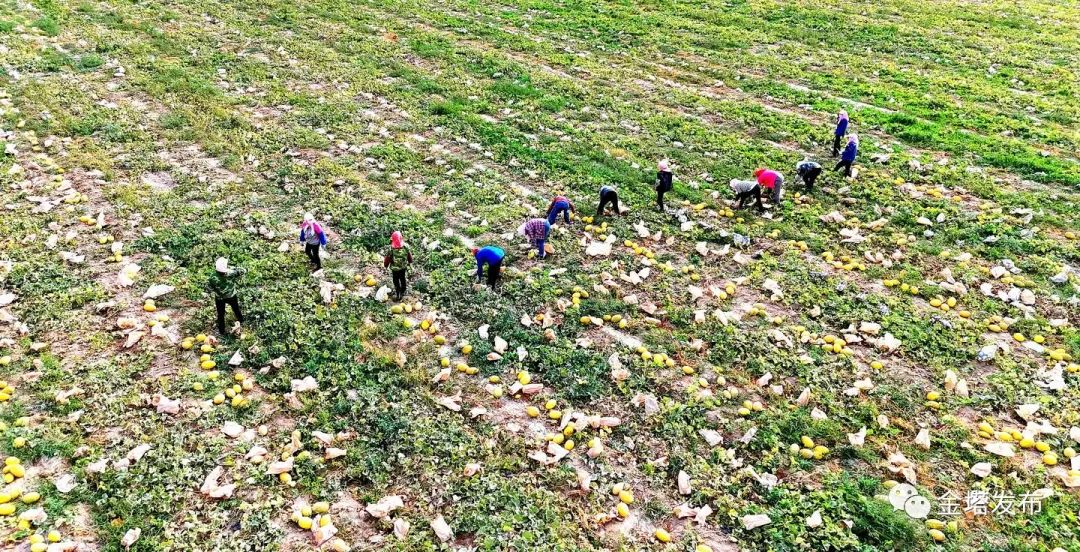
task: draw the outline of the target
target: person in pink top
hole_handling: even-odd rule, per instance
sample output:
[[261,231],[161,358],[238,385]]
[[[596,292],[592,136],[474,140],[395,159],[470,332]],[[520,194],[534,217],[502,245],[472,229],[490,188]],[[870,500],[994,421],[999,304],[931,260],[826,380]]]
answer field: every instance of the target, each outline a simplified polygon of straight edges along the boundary
[[754,175],[757,179],[758,184],[765,190],[769,192],[771,202],[778,207],[780,200],[782,187],[784,182],[784,176],[776,171],[769,169],[759,168],[754,171]]

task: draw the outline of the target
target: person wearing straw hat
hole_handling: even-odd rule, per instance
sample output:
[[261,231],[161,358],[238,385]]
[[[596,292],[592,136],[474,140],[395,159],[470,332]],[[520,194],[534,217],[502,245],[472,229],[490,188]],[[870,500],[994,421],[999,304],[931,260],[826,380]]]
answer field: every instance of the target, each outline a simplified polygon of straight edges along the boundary
[[320,247],[325,246],[327,242],[325,234],[320,224],[314,218],[311,212],[304,214],[304,219],[300,226],[300,232],[299,241],[305,245],[305,253],[309,259],[315,266],[317,271],[321,269]]
[[410,249],[403,241],[402,233],[395,231],[390,235],[390,248],[384,256],[384,267],[390,269],[392,276],[395,292],[395,300],[401,301],[405,294],[407,286],[406,271],[413,261]]
[[226,334],[225,321],[225,306],[229,305],[238,323],[242,323],[244,319],[241,310],[238,297],[238,289],[240,280],[245,272],[244,269],[231,267],[227,258],[221,256],[215,260],[215,269],[208,282],[208,286],[214,297],[217,328],[221,334]]

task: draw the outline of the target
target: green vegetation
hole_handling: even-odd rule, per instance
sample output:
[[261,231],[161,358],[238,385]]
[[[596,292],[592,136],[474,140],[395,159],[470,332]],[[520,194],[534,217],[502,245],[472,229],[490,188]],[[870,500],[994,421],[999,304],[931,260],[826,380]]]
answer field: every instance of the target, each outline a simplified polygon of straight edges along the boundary
[[[0,0],[0,196],[5,234],[0,243],[0,454],[7,458],[0,498],[0,539],[7,548],[39,550],[52,530],[56,549],[151,550],[848,550],[1080,550],[1075,450],[1080,429],[1078,263],[1080,14],[1068,2],[756,1],[653,2],[502,0],[75,2]],[[761,165],[786,174],[785,200],[765,216],[732,210],[728,179],[747,179]],[[245,270],[239,294],[245,323],[218,335],[207,283],[218,256]],[[553,256],[540,261],[514,230],[557,194],[577,204],[576,222],[552,230]],[[1041,511],[948,517],[942,495],[982,492],[1029,495],[1042,492]],[[846,108],[862,141],[857,174],[849,180],[828,169],[834,114]],[[385,301],[383,258],[392,231],[402,232],[414,255],[406,302]],[[510,254],[497,292],[473,284],[472,245],[498,244]],[[313,274],[296,236],[304,212],[312,212],[329,233],[321,272]],[[888,499],[902,482],[930,501],[930,520],[915,519]],[[616,184],[627,216],[591,219],[600,185]],[[656,210],[651,186],[660,158],[676,167],[666,213]],[[827,167],[813,194],[795,182],[793,165],[807,155]],[[610,252],[587,251],[610,238]]]

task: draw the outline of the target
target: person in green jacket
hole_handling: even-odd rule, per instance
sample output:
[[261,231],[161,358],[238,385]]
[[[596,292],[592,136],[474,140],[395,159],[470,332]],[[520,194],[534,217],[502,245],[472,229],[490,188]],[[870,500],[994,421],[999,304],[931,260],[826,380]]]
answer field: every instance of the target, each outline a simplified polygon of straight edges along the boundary
[[403,299],[407,287],[406,272],[408,267],[412,262],[412,257],[410,249],[404,242],[400,232],[396,231],[390,235],[391,247],[384,256],[384,267],[389,268],[391,270],[395,292],[395,300],[400,301]]
[[225,305],[230,306],[239,324],[244,320],[241,311],[238,298],[238,288],[240,280],[245,272],[242,268],[238,269],[230,267],[227,258],[221,257],[215,261],[215,272],[209,277],[208,286],[215,297],[216,319],[218,331],[222,334],[226,334],[225,321]]

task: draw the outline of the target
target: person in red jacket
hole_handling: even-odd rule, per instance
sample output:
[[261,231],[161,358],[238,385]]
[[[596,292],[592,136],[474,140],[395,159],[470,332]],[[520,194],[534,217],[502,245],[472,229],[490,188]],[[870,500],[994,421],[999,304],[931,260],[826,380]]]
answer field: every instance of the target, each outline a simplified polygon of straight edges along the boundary
[[762,189],[768,192],[771,202],[777,206],[779,205],[784,178],[779,172],[764,168],[758,168],[753,173]]

